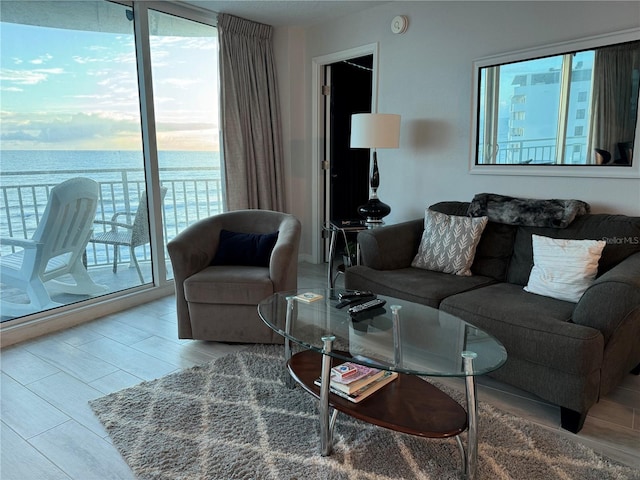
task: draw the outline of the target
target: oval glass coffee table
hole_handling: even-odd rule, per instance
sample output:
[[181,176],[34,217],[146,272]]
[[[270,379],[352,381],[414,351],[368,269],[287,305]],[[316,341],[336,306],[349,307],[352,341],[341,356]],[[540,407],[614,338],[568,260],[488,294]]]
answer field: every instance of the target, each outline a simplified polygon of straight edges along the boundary
[[[507,360],[507,352],[499,341],[476,327],[454,316],[430,307],[386,296],[377,295],[387,303],[381,308],[353,316],[349,314],[348,307],[336,308],[341,290],[329,289],[305,290],[276,293],[259,303],[258,312],[265,323],[285,338],[285,357],[291,378],[319,400],[321,455],[330,455],[332,448],[332,434],[338,411],[370,423],[404,433],[432,438],[456,437],[462,460],[462,470],[469,479],[475,478],[477,458],[477,401],[474,377],[498,369]],[[329,392],[329,381],[332,362],[336,365],[347,361],[400,373],[396,379],[359,403],[354,403]],[[466,410],[448,395],[419,377],[465,377]],[[298,298],[309,293],[321,298],[310,302]],[[292,342],[300,346],[299,352],[292,356]],[[467,431],[466,449],[459,435]],[[319,378],[321,386],[314,384]]]

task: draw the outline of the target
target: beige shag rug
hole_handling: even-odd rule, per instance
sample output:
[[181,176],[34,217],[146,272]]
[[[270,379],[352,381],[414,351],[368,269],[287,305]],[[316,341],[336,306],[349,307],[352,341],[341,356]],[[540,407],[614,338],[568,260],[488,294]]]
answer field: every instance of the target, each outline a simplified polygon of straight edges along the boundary
[[[334,450],[331,456],[323,457],[319,455],[319,432],[316,401],[299,387],[288,389],[284,383],[283,346],[254,346],[245,351],[224,357],[209,364],[192,368],[93,400],[91,406],[108,431],[112,441],[139,479],[208,479],[338,480],[461,479],[460,459],[455,440],[422,439],[376,427],[340,414],[334,432]],[[479,454],[478,479],[569,480],[640,479],[640,472],[614,462],[577,443],[525,420],[501,412],[481,401],[479,407]],[[464,401],[457,393],[447,392],[459,401]]]

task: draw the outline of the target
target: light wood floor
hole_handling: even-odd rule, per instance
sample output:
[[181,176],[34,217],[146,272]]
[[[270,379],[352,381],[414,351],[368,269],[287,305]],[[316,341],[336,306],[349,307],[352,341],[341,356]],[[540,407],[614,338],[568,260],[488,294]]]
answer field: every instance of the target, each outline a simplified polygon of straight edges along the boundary
[[[134,476],[111,443],[104,429],[94,416],[87,402],[91,399],[188,367],[207,362],[245,346],[177,339],[174,297],[167,298],[57,333],[3,349],[1,353],[1,441],[0,478],[4,480],[91,479],[130,479]],[[629,375],[620,387],[593,407],[580,434],[574,435],[559,429],[559,409],[527,394],[487,378],[479,379],[478,399],[528,419],[581,442],[606,455],[640,470],[640,377]],[[299,287],[324,287],[326,283],[324,265],[301,264]],[[449,380],[451,387],[463,389],[462,381]]]

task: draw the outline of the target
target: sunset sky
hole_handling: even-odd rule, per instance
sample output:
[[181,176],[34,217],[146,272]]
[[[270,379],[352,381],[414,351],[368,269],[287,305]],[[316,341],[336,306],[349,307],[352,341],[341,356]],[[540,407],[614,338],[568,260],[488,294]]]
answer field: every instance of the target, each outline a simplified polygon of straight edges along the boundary
[[[5,150],[19,149],[56,150],[141,150],[140,120],[133,34],[105,33],[33,26],[1,22],[0,74],[1,148]],[[187,37],[153,36],[151,42],[154,90],[159,150],[218,150],[217,37]]]

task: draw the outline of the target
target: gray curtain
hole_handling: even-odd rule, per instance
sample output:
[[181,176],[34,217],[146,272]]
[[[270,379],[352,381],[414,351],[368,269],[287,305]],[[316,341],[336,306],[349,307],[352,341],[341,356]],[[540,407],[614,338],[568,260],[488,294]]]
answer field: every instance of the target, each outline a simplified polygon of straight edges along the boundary
[[595,149],[602,149],[610,153],[612,161],[618,154],[618,143],[632,142],[635,132],[635,125],[637,112],[635,108],[638,92],[638,72],[640,68],[640,41],[597,49],[594,62],[594,88],[592,106],[592,144],[590,149],[592,156]]
[[283,156],[281,124],[272,41],[272,27],[225,14],[218,14],[218,21],[221,104],[221,116],[222,146],[224,158],[224,179],[227,210],[254,208],[284,211],[285,201]]

